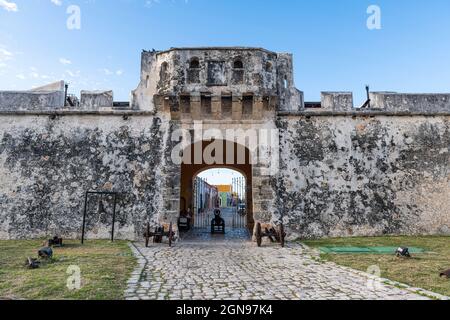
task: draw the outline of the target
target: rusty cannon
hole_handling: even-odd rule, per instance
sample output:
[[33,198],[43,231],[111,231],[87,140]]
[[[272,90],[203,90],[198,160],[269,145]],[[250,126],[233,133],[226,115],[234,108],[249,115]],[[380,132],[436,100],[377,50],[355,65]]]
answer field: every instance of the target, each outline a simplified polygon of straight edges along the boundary
[[171,247],[175,240],[175,233],[173,230],[173,225],[171,222],[170,224],[167,231],[166,231],[164,226],[160,226],[156,227],[154,232],[152,232],[150,227],[150,223],[147,223],[146,229],[144,233],[145,242],[145,246],[148,247],[149,245],[150,238],[153,238],[153,243],[160,244],[163,242],[163,237],[168,238],[169,247]]
[[256,225],[255,236],[257,243],[258,247],[262,247],[262,239],[265,237],[269,238],[272,243],[278,242],[283,248],[285,245],[285,240],[286,234],[284,230],[284,226],[285,225],[281,224],[277,227],[274,226],[270,227],[265,227],[263,231],[262,226],[259,222]]
[[214,217],[211,222],[211,234],[219,233],[224,234],[225,234],[225,221],[221,216],[221,211],[218,209],[217,208],[214,212]]

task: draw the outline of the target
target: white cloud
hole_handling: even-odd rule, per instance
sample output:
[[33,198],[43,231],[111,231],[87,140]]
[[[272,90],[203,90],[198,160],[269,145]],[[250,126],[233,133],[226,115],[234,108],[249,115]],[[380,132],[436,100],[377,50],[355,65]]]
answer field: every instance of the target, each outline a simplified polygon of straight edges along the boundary
[[26,78],[25,75],[21,74],[17,74],[19,75],[16,75],[16,78],[23,80],[27,79]]
[[117,75],[115,76],[120,76],[124,74],[124,71],[121,69],[116,70],[116,71],[108,69],[109,68],[105,68],[98,70],[101,71],[104,75],[108,76]]
[[105,75],[111,75],[114,73],[112,71],[106,68],[105,68],[101,71],[103,71]]
[[0,0],[0,7],[6,10],[7,11],[17,12],[18,11],[18,7],[16,3],[12,2],[8,2],[7,0]]
[[59,62],[64,65],[69,65],[73,63],[69,60],[65,58],[61,58],[60,57]]
[[78,77],[80,77],[80,73],[81,73],[79,70],[75,71],[67,70],[65,71],[68,76],[73,78]]
[[5,49],[1,48],[0,49],[0,68],[4,68],[7,67],[6,61],[12,60],[13,56],[13,54]]
[[2,61],[11,60],[12,58],[13,54],[5,49],[1,48],[0,49],[0,61]]
[[58,6],[61,6],[62,4],[62,0],[51,0],[52,3]]

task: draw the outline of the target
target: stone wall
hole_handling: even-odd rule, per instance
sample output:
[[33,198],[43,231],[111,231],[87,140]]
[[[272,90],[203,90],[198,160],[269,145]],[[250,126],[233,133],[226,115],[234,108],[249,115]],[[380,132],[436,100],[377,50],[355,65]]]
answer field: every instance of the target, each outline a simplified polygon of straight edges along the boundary
[[[132,92],[130,107],[119,108],[113,103],[113,91],[82,91],[80,104],[65,104],[65,85],[62,81],[24,92],[0,92],[0,239],[15,238],[32,238],[57,234],[67,237],[80,236],[85,191],[120,191],[116,231],[117,238],[139,239],[146,220],[155,224],[172,222],[176,224],[180,209],[181,167],[171,161],[171,153],[178,142],[172,140],[171,134],[180,128],[189,133],[200,120],[206,129],[219,130],[222,138],[228,129],[246,130],[277,129],[275,149],[280,151],[280,170],[277,175],[267,176],[262,173],[278,165],[278,160],[252,167],[252,204],[255,221],[277,223],[282,218],[286,224],[291,238],[392,234],[450,234],[450,94],[406,94],[386,92],[370,93],[370,107],[363,110],[354,107],[352,92],[324,92],[320,103],[304,104],[302,92],[295,87],[292,54],[277,53],[258,48],[226,48],[175,48],[165,51],[144,51],[142,55],[140,81],[137,89]],[[110,238],[112,213],[111,200],[91,197],[88,208],[88,238]],[[272,149],[259,151],[266,159],[271,159]]]
[[[162,196],[160,191],[161,177],[161,169],[165,162],[162,151],[165,145],[168,122],[160,118],[148,116],[135,116],[125,120],[120,116],[100,116],[78,115],[59,117],[53,120],[47,116],[14,116],[2,115],[0,121],[0,239],[17,238],[31,238],[60,234],[65,237],[79,237],[81,230],[85,191],[90,190],[121,192],[117,209],[116,237],[132,239],[139,233],[147,218],[156,218],[161,210]],[[92,196],[88,208],[87,230],[89,238],[109,238],[112,218],[112,201],[105,198],[101,206],[96,198]]]
[[288,224],[291,236],[309,238],[345,236],[364,236],[388,234],[450,234],[450,116],[371,116],[325,116],[293,116],[279,117],[281,158],[282,165],[278,188],[278,206],[285,215],[284,220]]
[[[400,116],[392,115],[360,116],[325,115],[288,115],[278,116],[277,124],[280,130],[281,171],[278,178],[269,183],[276,194],[272,210],[272,222],[283,216],[291,237],[314,238],[318,237],[393,234],[450,234],[450,116]],[[145,221],[157,222],[176,221],[176,206],[180,190],[177,182],[180,172],[169,160],[173,144],[169,138],[174,125],[168,118],[137,113],[124,117],[112,114],[80,114],[53,117],[46,115],[22,115],[2,114],[0,121],[0,239],[48,236],[57,233],[67,237],[80,237],[84,198],[86,190],[113,191],[121,192],[117,210],[116,237],[131,239],[139,238]],[[109,238],[111,229],[112,202],[106,198],[100,206],[97,198],[91,197],[88,208],[88,238]],[[263,182],[254,177],[253,188],[256,198],[261,193]],[[270,221],[270,216],[260,217],[259,202],[255,200],[255,218]]]

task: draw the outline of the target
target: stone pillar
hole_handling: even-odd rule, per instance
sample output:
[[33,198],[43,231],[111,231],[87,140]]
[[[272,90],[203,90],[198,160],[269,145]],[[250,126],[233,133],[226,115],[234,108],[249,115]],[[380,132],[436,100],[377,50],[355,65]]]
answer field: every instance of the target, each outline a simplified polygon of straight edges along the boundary
[[222,109],[221,100],[221,96],[215,95],[214,94],[211,98],[211,103],[212,119],[216,120],[220,120],[222,115]]
[[171,104],[170,97],[168,96],[164,96],[160,97],[162,98],[163,109],[161,110],[165,113],[170,114],[171,110]]
[[242,118],[243,107],[242,100],[242,95],[233,95],[232,98],[232,119],[235,120],[241,120]]
[[262,96],[255,96],[254,99],[253,106],[252,111],[253,109],[253,120],[261,120],[263,116],[264,105],[263,98]]
[[159,95],[155,95],[154,98],[155,110],[163,112],[164,110],[164,97]]
[[192,93],[190,99],[190,105],[192,117],[193,120],[202,120],[202,118],[201,113],[202,115],[201,108],[201,95],[198,93]]
[[267,223],[271,222],[272,216],[271,210],[273,206],[273,201],[274,197],[272,188],[270,185],[270,177],[264,177],[259,175],[260,171],[259,168],[254,168],[253,171],[254,176],[253,179],[253,186],[252,190],[253,198],[253,211],[254,217],[257,222]]
[[169,100],[170,109],[171,115],[171,119],[177,121],[179,121],[181,118],[181,112],[180,101],[179,97],[173,96],[171,96]]

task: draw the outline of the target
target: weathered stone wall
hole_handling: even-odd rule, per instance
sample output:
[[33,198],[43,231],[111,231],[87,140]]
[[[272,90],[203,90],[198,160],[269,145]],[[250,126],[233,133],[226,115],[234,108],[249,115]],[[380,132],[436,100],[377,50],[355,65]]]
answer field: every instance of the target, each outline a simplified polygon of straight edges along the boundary
[[[168,121],[160,118],[148,116],[134,116],[125,121],[121,116],[78,115],[58,117],[54,120],[47,116],[5,116],[0,117],[0,239],[38,237],[59,234],[65,237],[79,237],[81,232],[84,200],[84,195],[87,190],[110,191],[123,192],[118,201],[117,214],[116,237],[132,239],[141,231],[147,217],[156,218],[161,210],[162,199],[161,188],[161,169],[164,165],[163,150],[167,136]],[[103,207],[105,212],[101,212],[98,200],[93,196],[88,207],[87,229],[89,238],[109,238],[112,218],[112,201],[105,199]]]
[[[274,221],[282,214],[292,237],[312,237],[393,234],[450,234],[450,116],[337,116],[317,115],[309,116],[279,116],[281,168],[279,182],[271,182],[277,201],[272,209]],[[174,176],[170,162],[171,144],[170,140],[171,124],[166,118],[135,114],[126,120],[120,115],[96,115],[81,114],[60,116],[55,119],[45,115],[2,115],[0,126],[0,239],[48,236],[57,233],[67,237],[80,237],[85,190],[94,190],[123,192],[118,202],[116,237],[133,239],[139,236],[145,221],[162,222],[168,218],[168,205],[164,198],[168,191],[173,192],[176,200],[179,190],[177,183],[169,180]],[[92,197],[88,209],[88,238],[109,238],[112,214],[111,200],[104,200],[105,212],[100,212],[98,198]],[[253,190],[258,191],[262,182],[254,178]]]
[[374,117],[328,116],[315,116],[307,117],[289,116],[279,117],[281,158],[282,167],[278,187],[279,208],[285,213],[284,221],[288,224],[292,236],[309,238],[343,236],[361,236],[391,234],[450,234],[450,117],[400,116],[379,116]]

